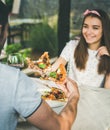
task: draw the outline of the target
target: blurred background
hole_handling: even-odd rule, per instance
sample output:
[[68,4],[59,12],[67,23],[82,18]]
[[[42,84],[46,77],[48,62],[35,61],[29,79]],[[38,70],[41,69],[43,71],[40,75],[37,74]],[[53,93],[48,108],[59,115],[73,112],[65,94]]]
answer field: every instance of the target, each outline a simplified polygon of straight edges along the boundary
[[13,46],[17,43],[21,44],[22,48],[31,48],[32,50],[32,57],[35,57],[39,55],[45,51],[48,51],[50,56],[54,57],[58,56],[67,42],[71,39],[78,39],[80,34],[80,31],[83,15],[82,15],[85,10],[88,9],[100,8],[105,10],[110,16],[110,1],[108,0],[1,0],[6,3],[9,8],[10,12],[9,19],[9,27],[8,34],[7,45],[9,45],[13,44]]

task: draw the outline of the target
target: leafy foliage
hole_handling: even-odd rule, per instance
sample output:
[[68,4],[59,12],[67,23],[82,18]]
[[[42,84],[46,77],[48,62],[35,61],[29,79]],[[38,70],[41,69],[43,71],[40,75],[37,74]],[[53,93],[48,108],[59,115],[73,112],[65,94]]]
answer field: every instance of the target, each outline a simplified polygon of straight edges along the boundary
[[56,33],[53,28],[52,28],[46,23],[40,23],[42,24],[38,24],[34,26],[35,27],[31,29],[30,34],[31,45],[30,45],[33,50],[33,51],[37,51],[41,52],[48,51],[50,56],[56,56],[58,51],[57,41],[57,37]]
[[32,52],[32,50],[33,49],[29,48],[22,49],[22,45],[19,43],[15,43],[17,44],[13,44],[7,45],[5,49],[7,56],[6,58],[2,60],[3,63],[7,63],[12,65],[13,63],[16,68],[16,64],[19,64],[20,66],[17,65],[17,67],[25,67],[26,65],[26,57],[30,57]]
[[10,54],[18,52],[21,48],[22,50],[22,45],[19,43],[15,43],[17,44],[11,44],[6,47],[5,50],[7,54]]

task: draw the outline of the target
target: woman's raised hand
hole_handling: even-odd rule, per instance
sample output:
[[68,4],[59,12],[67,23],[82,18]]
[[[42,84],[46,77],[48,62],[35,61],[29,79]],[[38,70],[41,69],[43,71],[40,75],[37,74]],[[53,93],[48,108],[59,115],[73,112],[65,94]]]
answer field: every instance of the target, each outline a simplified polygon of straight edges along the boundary
[[98,50],[98,55],[99,57],[105,55],[106,55],[110,56],[110,55],[106,47],[107,46],[101,46]]

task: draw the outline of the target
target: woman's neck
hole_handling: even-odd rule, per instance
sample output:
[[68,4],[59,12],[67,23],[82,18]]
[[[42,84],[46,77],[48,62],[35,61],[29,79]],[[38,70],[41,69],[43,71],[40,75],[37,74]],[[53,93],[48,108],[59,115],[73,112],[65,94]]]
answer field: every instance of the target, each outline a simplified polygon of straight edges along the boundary
[[100,44],[92,44],[90,45],[89,43],[88,48],[91,50],[97,50],[100,46]]

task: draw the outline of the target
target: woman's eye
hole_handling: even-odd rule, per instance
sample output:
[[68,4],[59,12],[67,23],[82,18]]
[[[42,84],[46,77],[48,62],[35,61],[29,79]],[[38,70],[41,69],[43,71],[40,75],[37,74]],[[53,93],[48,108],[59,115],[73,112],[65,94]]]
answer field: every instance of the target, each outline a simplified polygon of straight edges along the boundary
[[101,26],[95,25],[94,24],[93,29],[98,30],[100,27]]
[[83,28],[87,28],[87,26],[83,25]]
[[93,29],[98,30],[98,27],[93,27]]

